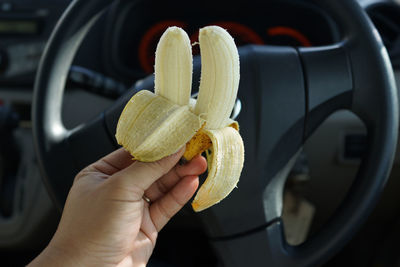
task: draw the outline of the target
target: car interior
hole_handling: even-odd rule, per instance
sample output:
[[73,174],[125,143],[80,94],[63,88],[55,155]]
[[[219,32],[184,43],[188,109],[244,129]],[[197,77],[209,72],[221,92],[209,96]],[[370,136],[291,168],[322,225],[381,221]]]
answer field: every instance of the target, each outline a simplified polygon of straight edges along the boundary
[[398,87],[400,83],[400,0],[314,0],[192,1],[128,0],[0,0],[0,188],[0,266],[25,266],[45,248],[56,229],[68,191],[76,174],[84,167],[119,147],[114,138],[117,121],[125,104],[134,93],[144,89],[153,90],[155,51],[160,36],[169,26],[179,26],[187,32],[193,45],[194,64],[192,94],[196,95],[200,78],[200,50],[197,44],[199,28],[209,25],[219,25],[232,35],[239,50],[241,74],[238,97],[232,115],[239,123],[245,146],[245,165],[237,188],[222,202],[205,211],[196,214],[188,204],[175,216],[161,232],[149,266],[400,266],[400,257],[397,247],[400,234],[400,163],[398,140]]

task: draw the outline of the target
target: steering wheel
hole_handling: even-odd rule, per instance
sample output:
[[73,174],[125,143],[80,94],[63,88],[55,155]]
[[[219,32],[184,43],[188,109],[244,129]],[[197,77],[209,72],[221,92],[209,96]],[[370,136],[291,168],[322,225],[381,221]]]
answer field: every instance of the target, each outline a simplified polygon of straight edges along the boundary
[[[267,263],[274,266],[306,266],[319,264],[328,259],[348,241],[366,218],[375,204],[387,180],[393,162],[398,133],[398,98],[389,57],[376,30],[362,9],[355,0],[316,0],[311,2],[329,14],[339,25],[342,35],[341,41],[328,46],[307,48],[260,46],[247,46],[240,49],[241,77],[238,97],[243,105],[238,118],[246,150],[245,166],[237,189],[226,199],[219,204],[199,214],[215,249],[224,266],[259,266]],[[136,89],[153,89],[153,78],[149,77],[133,90],[127,93],[90,123],[66,130],[61,120],[61,108],[67,73],[78,48],[90,29],[110,4],[110,0],[76,0],[70,4],[55,28],[45,50],[36,78],[33,106],[34,141],[45,184],[58,207],[62,208],[75,175],[83,167],[117,148],[114,136],[117,121],[122,108]],[[365,123],[368,133],[368,148],[351,189],[331,220],[319,231],[298,247],[289,245],[284,238],[282,222],[282,193],[286,177],[301,147],[314,130],[331,114],[338,109],[349,109]],[[194,65],[195,81],[200,71],[199,63]]]

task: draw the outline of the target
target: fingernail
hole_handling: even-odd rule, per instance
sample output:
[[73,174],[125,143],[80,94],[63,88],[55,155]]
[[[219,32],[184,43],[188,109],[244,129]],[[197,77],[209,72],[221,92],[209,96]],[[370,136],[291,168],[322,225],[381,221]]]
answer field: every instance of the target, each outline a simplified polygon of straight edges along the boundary
[[186,160],[183,156],[179,161],[179,165],[184,165],[188,162],[187,159]]

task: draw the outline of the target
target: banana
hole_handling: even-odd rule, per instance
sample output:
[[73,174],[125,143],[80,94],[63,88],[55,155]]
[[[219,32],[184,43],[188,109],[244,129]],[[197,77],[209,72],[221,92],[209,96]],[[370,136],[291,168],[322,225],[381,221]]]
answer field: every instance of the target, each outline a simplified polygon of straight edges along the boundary
[[197,100],[190,98],[192,79],[192,55],[190,41],[185,31],[177,27],[169,27],[161,37],[156,49],[155,72],[155,93],[143,90],[134,95],[127,103],[119,119],[116,131],[116,140],[137,160],[147,162],[156,161],[175,152],[186,143],[186,150],[183,156],[184,160],[190,160],[196,155],[206,151],[208,166],[208,176],[198,191],[192,203],[192,207],[196,212],[201,211],[221,201],[235,188],[239,180],[244,161],[244,144],[239,132],[239,124],[229,118],[236,99],[239,83],[239,55],[233,39],[227,31],[217,26],[208,26],[200,29],[199,40],[201,55],[202,69],[199,92]]
[[190,40],[185,32],[181,29],[177,27],[170,27],[161,37],[156,49],[155,68],[155,94],[162,96],[181,106],[190,104],[189,103],[192,81],[192,70],[193,66],[192,61],[192,48]]

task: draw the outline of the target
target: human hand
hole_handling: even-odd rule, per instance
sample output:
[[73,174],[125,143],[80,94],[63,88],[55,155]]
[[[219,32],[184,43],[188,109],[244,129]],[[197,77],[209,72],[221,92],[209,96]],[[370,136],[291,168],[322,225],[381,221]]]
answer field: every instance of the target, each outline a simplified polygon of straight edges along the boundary
[[[144,163],[132,160],[131,156],[124,149],[119,149],[103,158],[81,171],[76,177],[67,199],[59,226],[53,238],[47,248],[32,262],[30,266],[145,266],[151,255],[155,245],[158,233],[163,227],[183,206],[194,194],[198,186],[198,175],[205,171],[207,163],[203,157],[197,156],[185,165],[176,165],[183,154],[183,149],[170,156],[153,163]],[[146,197],[152,202],[144,201]]]

